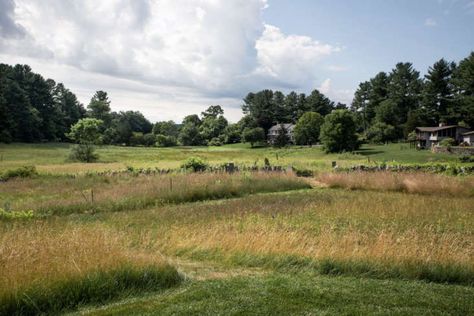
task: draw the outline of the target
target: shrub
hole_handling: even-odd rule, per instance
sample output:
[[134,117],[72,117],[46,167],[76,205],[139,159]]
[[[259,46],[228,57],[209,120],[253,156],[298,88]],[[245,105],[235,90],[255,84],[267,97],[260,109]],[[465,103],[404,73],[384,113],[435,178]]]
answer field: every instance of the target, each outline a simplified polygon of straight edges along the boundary
[[459,161],[462,163],[465,163],[474,162],[474,156],[464,155],[459,157]]
[[394,126],[381,122],[377,122],[371,126],[368,130],[366,134],[366,138],[372,143],[380,144],[381,143],[390,142],[396,140],[397,136],[397,131],[396,131]]
[[34,217],[34,214],[32,210],[24,211],[7,211],[1,208],[0,209],[0,220],[10,220],[21,219],[30,219]]
[[298,177],[312,177],[314,174],[312,170],[306,169],[301,169],[293,168],[293,169],[295,173]]
[[148,147],[154,146],[157,140],[155,135],[151,133],[148,133],[143,136],[143,144]]
[[205,161],[198,157],[189,157],[181,166],[181,168],[195,172],[200,172],[204,171],[209,168],[209,166]]
[[177,141],[176,137],[172,136],[168,136],[161,134],[160,134],[156,136],[156,146],[161,147],[170,147],[175,146],[177,145]]
[[208,143],[209,146],[222,146],[223,143],[222,142],[218,137],[215,137],[211,139]]
[[70,156],[69,154],[69,159],[75,161],[85,162],[89,163],[98,160],[99,157],[97,153],[95,153],[95,149],[93,145],[87,144],[79,144],[71,147]]
[[15,169],[8,170],[2,174],[0,176],[0,181],[6,181],[12,178],[29,178],[38,175],[38,173],[35,167],[36,166],[24,166],[19,168]]
[[454,139],[450,138],[446,138],[442,140],[441,140],[439,144],[441,145],[439,146],[442,146],[450,148],[450,147],[455,145],[455,143],[456,143]]
[[243,142],[250,143],[252,148],[253,147],[255,143],[262,142],[265,140],[265,131],[261,128],[245,128],[242,134],[242,138]]

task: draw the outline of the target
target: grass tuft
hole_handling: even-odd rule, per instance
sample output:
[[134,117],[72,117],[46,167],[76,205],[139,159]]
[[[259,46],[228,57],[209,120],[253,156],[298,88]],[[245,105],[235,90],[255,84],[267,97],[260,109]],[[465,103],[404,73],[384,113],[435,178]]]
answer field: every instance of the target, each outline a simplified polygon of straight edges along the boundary
[[155,291],[172,287],[182,282],[182,277],[173,266],[155,266],[135,267],[126,265],[114,269],[105,271],[99,270],[77,277],[57,281],[47,287],[37,285],[18,292],[0,297],[0,315],[27,315],[52,314],[71,309],[83,304],[101,304],[116,298],[131,295],[135,295],[145,291]]

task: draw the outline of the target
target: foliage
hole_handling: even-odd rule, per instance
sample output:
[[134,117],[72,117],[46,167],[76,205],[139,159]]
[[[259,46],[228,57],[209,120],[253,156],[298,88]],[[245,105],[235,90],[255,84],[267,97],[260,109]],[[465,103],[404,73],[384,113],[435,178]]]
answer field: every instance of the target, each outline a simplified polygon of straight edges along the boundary
[[96,144],[100,143],[100,128],[104,122],[97,119],[90,118],[86,118],[80,120],[75,124],[71,127],[71,131],[67,135],[70,139],[80,144]]
[[232,144],[239,143],[241,140],[241,136],[242,132],[241,127],[239,124],[229,124],[226,128],[224,132],[225,137],[224,142],[228,144]]
[[206,162],[202,159],[198,157],[189,157],[181,166],[181,168],[183,168],[187,170],[191,170],[193,172],[200,172],[204,171],[209,168],[209,166],[207,162]]
[[76,144],[71,147],[69,156],[69,160],[73,161],[77,161],[89,163],[97,161],[99,159],[99,155],[95,152],[95,149],[93,145],[87,144]]
[[279,148],[287,146],[290,142],[290,138],[288,135],[288,131],[283,124],[281,124],[278,129],[277,134],[274,140],[272,145]]
[[11,66],[4,64],[0,64],[0,142],[31,142],[64,140],[70,126],[85,116],[85,109],[79,102],[74,94],[60,83],[56,84],[53,80],[44,78],[40,75],[33,72],[28,65],[19,65]]
[[356,132],[356,123],[353,114],[347,110],[336,110],[326,116],[324,122],[321,127],[321,141],[326,152],[337,152],[352,151],[358,149],[360,144],[359,144]]
[[30,178],[38,175],[38,173],[35,166],[24,166],[22,167],[8,170],[2,173],[0,173],[0,181],[6,181],[13,178]]
[[368,140],[372,143],[380,144],[383,143],[394,141],[397,139],[397,133],[394,127],[390,125],[386,124],[382,122],[377,122],[371,126],[367,131],[366,136]]
[[242,137],[242,141],[246,143],[250,143],[252,148],[253,147],[255,143],[263,142],[265,139],[265,132],[263,128],[246,128],[243,130]]
[[170,137],[174,137],[176,139],[178,138],[179,132],[179,128],[177,124],[170,120],[171,121],[163,121],[155,123],[153,127],[153,134],[158,135],[162,135]]
[[177,145],[177,141],[175,137],[173,136],[166,136],[162,134],[158,134],[157,136],[156,134],[156,146],[161,147],[170,147],[175,146]]
[[34,217],[34,213],[32,210],[24,211],[7,211],[1,208],[0,209],[0,220],[23,220],[30,219]]
[[448,138],[450,137],[446,138],[445,138],[441,140],[439,144],[440,144],[440,146],[448,147],[448,148],[455,145],[456,143],[456,141],[452,138]]
[[223,144],[222,140],[219,137],[215,137],[213,138],[208,142],[208,146],[222,146]]
[[319,139],[320,129],[322,124],[324,120],[320,114],[316,112],[307,112],[301,116],[295,126],[293,132],[296,144],[301,145],[310,145],[317,143]]

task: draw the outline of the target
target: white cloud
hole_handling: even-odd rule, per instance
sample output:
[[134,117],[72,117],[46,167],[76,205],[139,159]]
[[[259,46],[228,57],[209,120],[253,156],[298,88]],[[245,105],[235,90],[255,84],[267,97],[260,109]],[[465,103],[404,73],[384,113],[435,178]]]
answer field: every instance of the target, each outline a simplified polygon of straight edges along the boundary
[[[32,64],[45,65],[44,73],[56,80],[71,84],[79,90],[92,92],[106,83],[108,91],[121,91],[116,103],[124,103],[143,111],[149,118],[154,101],[158,112],[165,113],[163,118],[169,117],[168,112],[180,118],[194,111],[194,105],[205,102],[198,111],[213,103],[224,102],[231,106],[237,105],[246,92],[266,88],[298,88],[316,79],[317,68],[320,60],[340,50],[338,47],[320,43],[307,36],[285,34],[277,27],[265,24],[261,15],[267,6],[267,0],[105,0],[98,2],[94,0],[75,1],[71,0],[14,0],[6,0],[8,12],[0,14],[0,29],[16,31],[15,36],[1,36],[0,41],[0,54],[11,63],[19,62],[21,58],[29,57]],[[135,95],[138,90],[148,95],[149,107],[141,109],[143,98],[135,102],[130,96]],[[9,23],[2,26],[3,19]],[[76,79],[79,72],[81,80]]]
[[425,20],[424,25],[428,27],[433,27],[437,26],[437,23],[435,19],[433,18],[428,18],[426,19]]
[[298,85],[310,79],[314,76],[315,69],[318,63],[323,58],[341,50],[337,47],[334,47],[328,44],[322,44],[307,36],[293,35],[284,35],[279,28],[271,25],[266,24],[263,34],[257,41],[255,46],[257,50],[257,57],[259,65],[256,73],[276,78],[289,84],[294,84]]
[[355,91],[351,89],[335,89],[332,84],[332,80],[330,78],[326,78],[321,84],[318,88],[319,91],[324,94],[332,100],[338,102],[344,103],[348,106],[350,106]]

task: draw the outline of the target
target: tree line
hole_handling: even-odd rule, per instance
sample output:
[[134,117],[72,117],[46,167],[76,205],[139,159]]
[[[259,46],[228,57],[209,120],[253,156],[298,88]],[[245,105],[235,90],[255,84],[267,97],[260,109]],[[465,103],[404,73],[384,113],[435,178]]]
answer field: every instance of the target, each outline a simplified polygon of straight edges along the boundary
[[355,113],[358,124],[358,130],[368,142],[387,142],[409,137],[409,134],[413,132],[416,126],[437,126],[440,122],[449,125],[460,125],[474,128],[474,51],[468,57],[462,60],[458,64],[441,59],[433,64],[428,70],[423,79],[411,63],[398,63],[390,73],[380,72],[369,80],[361,83],[356,92],[350,109]]
[[[358,143],[365,141],[379,143],[407,138],[417,125],[434,126],[440,123],[474,126],[474,52],[457,64],[441,59],[432,65],[423,79],[411,63],[398,63],[390,73],[380,72],[372,78],[360,84],[349,107],[344,104],[334,102],[316,89],[309,94],[293,92],[284,93],[267,89],[257,92],[248,93],[243,100],[242,110],[244,115],[237,123],[232,124],[227,121],[221,106],[214,104],[201,113],[186,116],[180,124],[170,121],[161,121],[153,124],[137,111],[111,112],[111,103],[105,91],[97,91],[85,108],[77,99],[75,95],[62,84],[32,72],[28,65],[11,66],[0,63],[0,141],[9,142],[67,141],[72,140],[71,127],[82,119],[93,119],[98,128],[96,143],[128,145],[133,146],[218,145],[242,142],[265,143],[269,128],[277,124],[290,123],[295,124],[293,141],[297,144],[310,145],[325,140],[327,148],[329,134],[340,143],[346,144],[343,149],[336,146],[335,151],[356,149],[358,144],[349,145],[347,141]],[[282,132],[277,139],[276,145],[285,145],[288,141],[286,133]],[[333,135],[339,130],[341,135]]]

